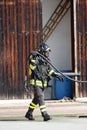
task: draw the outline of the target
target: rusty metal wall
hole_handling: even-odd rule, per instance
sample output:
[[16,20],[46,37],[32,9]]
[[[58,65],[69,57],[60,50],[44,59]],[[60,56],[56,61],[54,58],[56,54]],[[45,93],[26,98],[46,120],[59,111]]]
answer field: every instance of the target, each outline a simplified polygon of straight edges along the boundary
[[[79,79],[83,80],[87,80],[87,0],[77,0],[77,12],[76,10],[77,14],[77,22],[76,20],[77,24],[77,46],[78,62],[78,71],[81,71],[81,78]],[[79,97],[87,97],[87,83],[80,83],[78,89],[78,95],[75,96]]]
[[41,43],[42,39],[41,33],[42,31],[42,4],[40,0],[0,0],[0,99],[7,99],[22,98],[26,98],[30,96],[24,91],[23,86],[24,77],[26,72],[26,68],[27,58],[31,51],[33,50]]

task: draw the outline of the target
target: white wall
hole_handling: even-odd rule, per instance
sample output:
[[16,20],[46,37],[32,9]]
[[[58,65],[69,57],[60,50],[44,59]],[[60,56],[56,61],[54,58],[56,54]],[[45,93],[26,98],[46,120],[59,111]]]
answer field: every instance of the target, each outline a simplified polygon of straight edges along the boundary
[[[49,38],[46,42],[50,47],[52,51],[51,50],[50,57],[52,62],[55,66],[61,70],[70,70],[72,69],[71,56],[71,28],[70,15],[70,11],[69,9],[68,13],[67,13],[59,24]],[[60,1],[61,0],[42,0],[42,4],[43,16],[43,26],[44,26],[50,17],[52,13],[53,13],[57,6]]]
[[[71,70],[72,68],[71,53],[71,25],[70,16],[71,18],[70,14],[70,10],[69,10],[62,20],[58,25],[54,31],[46,42],[50,47],[52,51],[51,50],[50,57],[52,62],[55,67],[61,70]],[[43,21],[43,28],[44,26],[50,17],[52,13],[53,13],[57,6],[60,1],[61,0],[42,0],[42,5]],[[52,88],[48,88],[45,94],[46,99],[50,99],[54,92],[52,93],[50,93],[50,89]],[[52,91],[54,91],[54,85],[52,81],[53,86]]]

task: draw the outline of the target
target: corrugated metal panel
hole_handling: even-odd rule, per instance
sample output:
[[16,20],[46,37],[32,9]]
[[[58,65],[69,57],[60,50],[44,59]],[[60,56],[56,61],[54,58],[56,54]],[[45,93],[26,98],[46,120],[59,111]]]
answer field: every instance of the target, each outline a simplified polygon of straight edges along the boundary
[[42,25],[42,4],[40,0],[1,0],[0,3],[0,99],[19,98],[27,98],[28,95],[25,92],[23,88],[24,74],[25,76],[26,68],[27,58],[30,52],[37,47],[37,45],[41,43],[42,39],[41,37]]
[[[77,47],[78,59],[78,71],[81,71],[81,80],[87,80],[87,16],[86,18],[87,14],[87,1],[85,0],[80,0],[78,1],[77,2],[77,43],[78,49]],[[86,97],[87,95],[87,83],[80,83],[78,89],[78,95],[75,96],[79,97]]]

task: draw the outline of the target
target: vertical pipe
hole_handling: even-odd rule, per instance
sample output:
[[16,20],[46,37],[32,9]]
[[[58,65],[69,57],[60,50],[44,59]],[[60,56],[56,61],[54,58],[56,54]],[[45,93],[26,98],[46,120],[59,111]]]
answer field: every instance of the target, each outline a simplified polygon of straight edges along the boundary
[[[76,19],[77,21],[76,16],[76,10],[77,0],[72,1],[74,2],[74,7],[73,5],[74,9],[72,10],[74,10],[73,14],[74,12],[74,40],[75,38],[74,44],[75,56],[74,54],[75,62],[75,73],[79,72],[78,71],[77,64],[77,26]],[[79,96],[78,89],[78,85],[79,85],[76,81],[75,83],[75,96],[78,97]],[[77,77],[74,78],[77,80]]]

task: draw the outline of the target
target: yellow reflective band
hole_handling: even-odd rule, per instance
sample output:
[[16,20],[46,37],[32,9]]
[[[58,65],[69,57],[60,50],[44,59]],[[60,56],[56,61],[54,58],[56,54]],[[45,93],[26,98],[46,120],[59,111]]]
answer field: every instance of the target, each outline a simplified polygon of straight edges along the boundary
[[43,105],[41,106],[40,107],[40,111],[42,112],[46,111],[46,107],[47,106]]
[[29,106],[29,108],[34,109],[36,108],[33,106]]
[[34,107],[38,106],[32,102],[29,104],[32,105]]
[[36,66],[34,66],[30,64],[30,68],[33,70],[35,70]]
[[28,74],[31,75],[32,73],[31,69],[29,67],[28,72]]
[[40,106],[40,109],[47,108],[45,107],[47,106],[44,105]]
[[31,62],[35,63],[36,60],[33,60],[32,58]]
[[[42,87],[43,85],[42,81],[38,80],[34,81],[36,80],[32,79],[30,81],[31,86],[32,85],[34,85]],[[47,87],[47,81],[44,81],[44,87]]]
[[46,108],[45,108],[40,111],[42,112],[46,111]]
[[51,51],[50,48],[47,48],[46,51]]
[[49,76],[55,71],[53,70],[52,69],[49,73]]
[[31,54],[30,59],[32,59],[32,55]]

